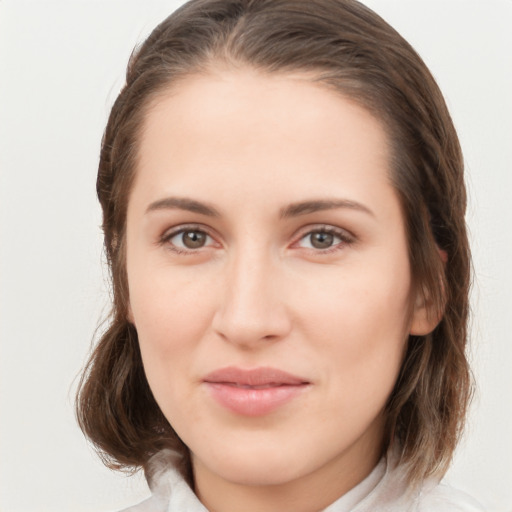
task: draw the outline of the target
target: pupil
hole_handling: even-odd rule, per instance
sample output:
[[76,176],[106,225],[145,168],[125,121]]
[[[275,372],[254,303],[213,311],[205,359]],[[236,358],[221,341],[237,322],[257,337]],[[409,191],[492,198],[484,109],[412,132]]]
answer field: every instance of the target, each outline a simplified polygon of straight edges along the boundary
[[311,235],[311,243],[313,247],[321,249],[329,248],[333,242],[333,235],[329,233],[322,232],[318,232]]
[[196,231],[188,231],[183,234],[183,242],[186,247],[191,249],[196,248],[200,248],[205,244],[206,238],[206,234]]

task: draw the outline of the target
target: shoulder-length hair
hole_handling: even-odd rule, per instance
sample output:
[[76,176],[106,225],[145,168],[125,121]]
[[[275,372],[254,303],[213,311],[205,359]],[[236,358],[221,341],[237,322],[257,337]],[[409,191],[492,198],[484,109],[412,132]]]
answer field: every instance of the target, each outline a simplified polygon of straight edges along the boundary
[[415,483],[430,475],[442,476],[448,466],[461,431],[472,386],[465,351],[467,333],[470,257],[464,216],[466,203],[462,156],[456,132],[439,88],[421,58],[403,38],[379,16],[355,0],[191,0],[162,22],[130,57],[125,84],[113,106],[103,138],[96,188],[102,209],[105,248],[113,285],[113,306],[108,328],[102,335],[83,374],[77,398],[77,416],[82,429],[100,451],[109,466],[119,468],[147,468],[148,459],[164,447],[182,452],[185,465],[189,462],[188,451],[156,404],[144,373],[135,327],[127,320],[128,292],[125,259],[126,207],[136,167],[141,126],[150,105],[164,91],[192,73],[207,73],[212,66],[252,67],[266,73],[307,72],[311,80],[335,90],[369,110],[385,126],[392,148],[391,181],[399,196],[406,224],[413,283],[441,320],[433,332],[424,336],[410,336],[399,376],[387,404],[384,450],[392,444],[399,447],[402,463],[407,465],[410,482]]

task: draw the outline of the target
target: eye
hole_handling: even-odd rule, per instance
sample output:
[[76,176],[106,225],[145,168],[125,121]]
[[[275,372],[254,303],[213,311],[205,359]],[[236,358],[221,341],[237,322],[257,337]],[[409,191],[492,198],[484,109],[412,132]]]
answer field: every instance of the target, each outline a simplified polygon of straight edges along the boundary
[[162,242],[170,245],[172,249],[178,252],[182,252],[193,251],[213,244],[213,238],[201,229],[193,228],[182,228],[177,231],[170,232],[163,237]]
[[339,248],[341,246],[352,242],[352,238],[348,234],[341,230],[339,230],[329,227],[325,227],[309,231],[308,233],[301,238],[297,243],[298,246],[304,248],[322,251]]

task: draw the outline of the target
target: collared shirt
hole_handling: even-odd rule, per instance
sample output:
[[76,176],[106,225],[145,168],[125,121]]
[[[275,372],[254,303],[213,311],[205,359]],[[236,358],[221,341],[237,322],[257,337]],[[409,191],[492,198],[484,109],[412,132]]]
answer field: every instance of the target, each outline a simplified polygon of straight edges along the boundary
[[[412,488],[408,485],[405,468],[396,463],[392,453],[388,453],[365,479],[325,509],[323,512],[484,512],[483,508],[467,494],[432,479],[427,480],[420,486]],[[208,512],[172,462],[179,456],[166,450],[156,455],[151,463],[161,465],[157,469],[153,469],[154,476],[151,483],[152,497],[121,512]]]

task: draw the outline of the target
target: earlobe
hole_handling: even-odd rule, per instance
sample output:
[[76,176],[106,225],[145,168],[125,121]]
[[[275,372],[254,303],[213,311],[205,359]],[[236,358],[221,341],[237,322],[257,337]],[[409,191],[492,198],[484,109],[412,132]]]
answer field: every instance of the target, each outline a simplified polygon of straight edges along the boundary
[[[446,304],[446,294],[444,280],[440,273],[444,271],[439,269],[439,294],[437,301],[433,299],[431,290],[422,287],[418,287],[414,305],[410,330],[410,335],[423,336],[429,334],[435,329],[442,319]],[[447,251],[437,248],[443,269],[446,266],[448,259]]]
[[432,332],[439,323],[442,317],[442,311],[439,311],[425,293],[421,289],[417,294],[414,307],[410,329],[409,333],[412,335],[423,336]]
[[126,316],[127,320],[130,324],[134,325],[134,320],[131,306],[129,303],[127,307],[127,312]]

